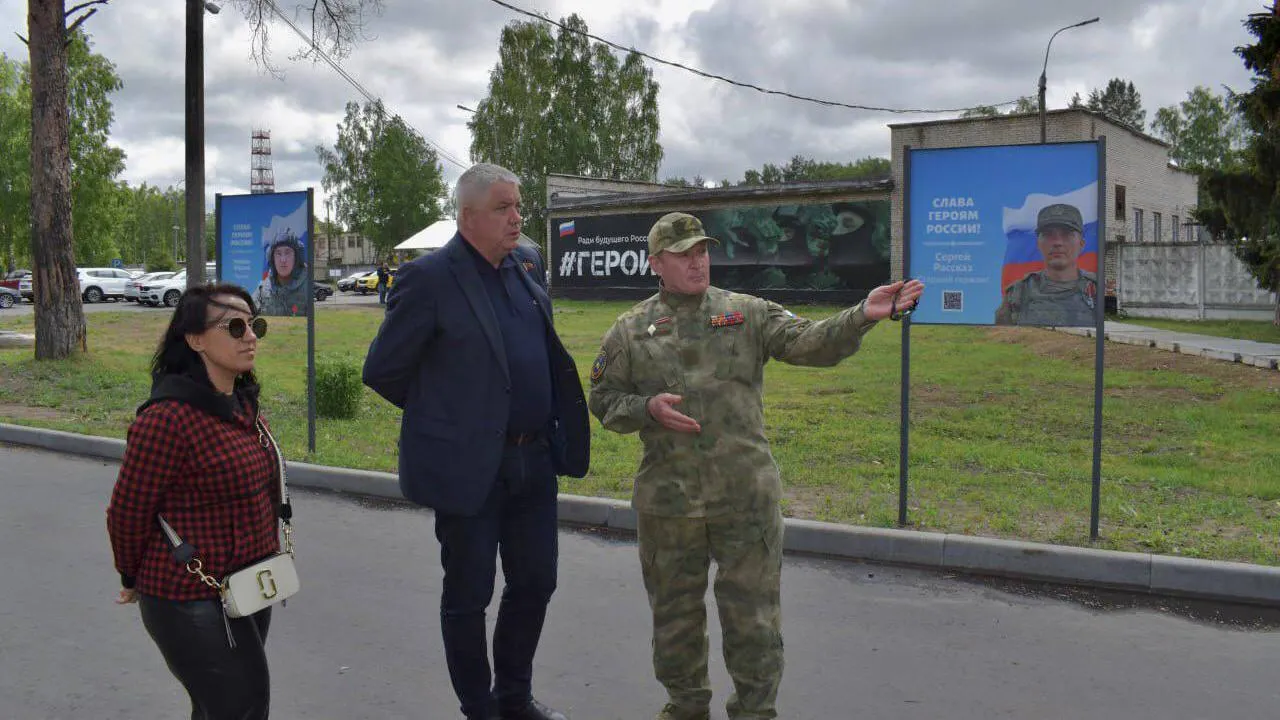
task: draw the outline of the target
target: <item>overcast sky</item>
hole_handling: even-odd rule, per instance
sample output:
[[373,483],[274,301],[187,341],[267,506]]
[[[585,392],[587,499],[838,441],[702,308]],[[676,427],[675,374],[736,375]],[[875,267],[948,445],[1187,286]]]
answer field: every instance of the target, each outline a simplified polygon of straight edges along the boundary
[[[1098,15],[1102,22],[1058,35],[1048,66],[1048,106],[1058,107],[1117,76],[1132,80],[1141,94],[1149,123],[1157,108],[1178,102],[1196,84],[1245,90],[1250,78],[1232,49],[1250,39],[1240,23],[1249,13],[1263,10],[1262,0],[1077,0],[1071,3],[1025,0],[655,0],[643,3],[608,0],[511,0],[512,4],[558,17],[578,11],[593,33],[665,58],[759,85],[856,104],[920,108],[947,108],[996,103],[1035,93],[1046,42],[1056,28]],[[333,146],[345,103],[362,97],[326,65],[288,59],[302,43],[281,23],[273,27],[273,59],[283,78],[262,72],[249,57],[249,24],[232,6],[206,19],[207,186],[212,194],[248,192],[251,130],[270,128],[277,191],[321,186],[315,145]],[[889,153],[889,123],[948,116],[902,115],[828,108],[740,89],[664,66],[656,66],[665,157],[659,175],[739,179],[746,168],[787,161],[795,153],[836,162]],[[467,114],[456,105],[474,105],[485,96],[502,25],[523,18],[487,0],[384,0],[382,15],[369,17],[364,39],[341,63],[351,75],[432,141],[463,162],[468,160]],[[132,184],[174,185],[183,175],[183,91],[184,3],[179,0],[114,0],[86,23],[97,51],[114,62],[125,86],[115,97],[113,140],[128,154],[125,178]],[[26,0],[0,0],[0,53],[26,59],[26,49],[13,33],[26,34]],[[461,169],[443,160],[450,182]],[[288,12],[297,0],[276,0]]]

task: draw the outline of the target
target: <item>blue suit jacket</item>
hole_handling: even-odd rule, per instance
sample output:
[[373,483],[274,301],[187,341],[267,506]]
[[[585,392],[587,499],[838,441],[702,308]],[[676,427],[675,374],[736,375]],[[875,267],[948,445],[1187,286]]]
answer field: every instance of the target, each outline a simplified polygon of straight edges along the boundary
[[[494,311],[465,240],[457,234],[444,248],[401,266],[389,296],[386,317],[368,352],[363,371],[363,383],[403,410],[400,438],[399,475],[401,491],[408,500],[451,514],[470,515],[478,512],[494,484],[506,441],[510,399],[510,379],[504,346]],[[581,477],[587,473],[589,458],[589,429],[586,403],[575,364],[553,330],[547,332],[557,412],[548,429],[557,474]],[[513,253],[523,270],[519,273],[552,328],[551,302],[540,280],[545,277],[540,254],[520,246]]]

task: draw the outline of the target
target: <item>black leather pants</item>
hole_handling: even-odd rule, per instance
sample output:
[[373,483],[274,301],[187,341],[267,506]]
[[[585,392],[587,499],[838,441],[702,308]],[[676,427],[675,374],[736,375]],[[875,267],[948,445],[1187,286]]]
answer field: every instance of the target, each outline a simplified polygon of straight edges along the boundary
[[264,647],[270,623],[270,607],[247,618],[228,619],[236,647],[230,645],[220,603],[214,600],[196,601],[175,601],[142,595],[139,602],[144,626],[159,648],[170,670],[186,689],[192,704],[191,720],[268,720],[270,700],[269,672]]

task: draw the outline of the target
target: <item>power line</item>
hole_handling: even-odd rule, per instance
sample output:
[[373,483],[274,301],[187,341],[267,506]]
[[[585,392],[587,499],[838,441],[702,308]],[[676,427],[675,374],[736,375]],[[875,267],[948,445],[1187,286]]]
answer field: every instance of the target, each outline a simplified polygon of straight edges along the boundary
[[[379,103],[381,99],[373,95],[369,91],[317,45],[312,38],[299,29],[280,9],[273,0],[266,0],[266,4],[301,38],[310,46],[312,50],[371,103]],[[413,126],[408,125],[428,143],[435,148],[441,157],[464,170],[468,168],[469,164],[461,162],[451,154],[442,146]]]
[[[944,109],[921,109],[881,107],[836,101],[795,94],[790,92],[770,89],[701,70],[681,63],[660,58],[632,47],[628,48],[607,39],[565,25],[548,17],[520,8],[502,0],[490,0],[491,2],[517,13],[555,26],[563,30],[586,37],[626,53],[634,53],[653,62],[683,70],[703,77],[765,94],[780,96],[800,101],[831,107],[903,114],[940,114],[962,112],[979,106]],[[983,106],[981,107],[1001,107],[1017,104],[1017,99]]]

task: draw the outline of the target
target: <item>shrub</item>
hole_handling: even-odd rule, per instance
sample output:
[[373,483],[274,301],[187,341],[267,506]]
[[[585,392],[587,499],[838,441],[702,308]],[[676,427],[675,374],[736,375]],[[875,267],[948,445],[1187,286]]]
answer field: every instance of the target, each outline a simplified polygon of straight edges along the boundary
[[318,416],[328,418],[352,418],[357,415],[363,388],[359,366],[344,360],[316,361],[316,403]]

